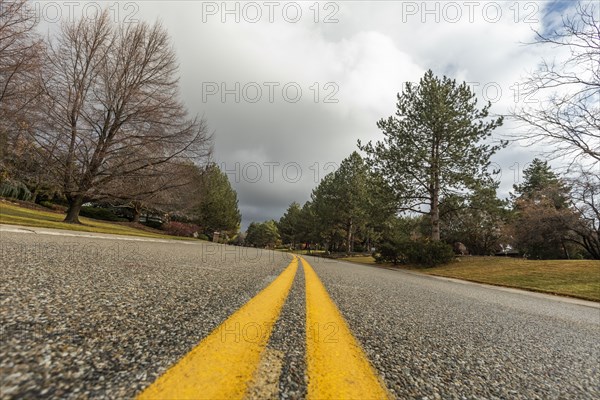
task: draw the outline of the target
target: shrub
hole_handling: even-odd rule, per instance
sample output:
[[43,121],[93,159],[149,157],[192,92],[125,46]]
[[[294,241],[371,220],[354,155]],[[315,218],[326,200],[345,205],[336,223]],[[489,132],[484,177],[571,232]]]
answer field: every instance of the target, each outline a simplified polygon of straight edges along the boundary
[[0,183],[0,196],[8,198],[13,198],[18,200],[27,201],[31,200],[32,194],[28,188],[24,184],[20,182],[10,181],[7,180]]
[[438,242],[422,241],[420,242],[412,242],[412,245],[409,247],[407,256],[409,263],[430,267],[448,263],[454,259],[455,255],[451,246],[443,242]]
[[395,242],[391,241],[385,242],[379,247],[379,251],[375,256],[376,262],[391,262],[395,264],[412,264],[430,267],[433,266],[447,263],[453,260],[455,256],[451,246],[443,242],[419,241],[404,240]]
[[40,205],[49,209],[53,209],[54,205],[54,204],[48,201],[40,201]]
[[125,222],[129,220],[119,217],[112,211],[110,209],[97,207],[86,206],[81,208],[80,215],[84,217],[100,220],[110,221],[115,222]]
[[358,244],[353,247],[353,251],[356,252],[361,253],[366,251],[366,247],[362,245]]
[[200,228],[198,225],[187,223],[172,221],[163,224],[162,228],[167,234],[175,236],[188,237],[193,237],[194,233],[199,232]]
[[163,224],[162,222],[150,219],[147,219],[143,224],[151,228],[156,229],[163,229]]
[[374,255],[376,262],[380,263],[385,262],[391,262],[395,265],[402,263],[403,259],[399,246],[390,242],[383,242],[379,247],[378,252]]

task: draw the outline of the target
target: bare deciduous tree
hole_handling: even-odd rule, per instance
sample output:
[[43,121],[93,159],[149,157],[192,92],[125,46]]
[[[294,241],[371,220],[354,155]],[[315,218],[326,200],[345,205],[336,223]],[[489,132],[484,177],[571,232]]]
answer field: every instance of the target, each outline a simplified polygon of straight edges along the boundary
[[41,56],[43,49],[42,42],[35,32],[36,22],[35,14],[26,0],[0,0],[0,146],[2,165],[3,169],[9,168],[10,160],[9,150],[15,148],[17,142],[23,143],[22,133],[32,126],[31,115],[26,112],[26,108],[32,105],[38,94],[34,78],[39,70],[41,63]]
[[536,32],[537,36],[536,44],[567,52],[566,60],[558,61],[542,60],[538,70],[529,75],[523,86],[532,99],[538,100],[537,106],[516,107],[511,113],[513,118],[520,123],[519,132],[515,138],[529,145],[541,143],[545,145],[545,155],[551,158],[567,157],[573,165],[583,164],[589,168],[600,163],[600,19],[599,15],[600,9],[594,2],[577,3],[574,15],[564,17],[560,28],[548,33]]
[[212,150],[212,141],[204,120],[190,119],[179,97],[176,58],[167,33],[159,23],[116,24],[110,20],[109,13],[105,11],[92,20],[84,19],[63,25],[59,37],[49,42],[48,63],[41,80],[44,89],[46,125],[37,134],[38,144],[55,157],[53,166],[69,204],[65,222],[77,223],[81,206],[85,201],[104,196],[110,189],[110,185],[129,176],[146,176],[151,179],[161,163],[206,160]]
[[569,181],[571,188],[571,204],[573,209],[579,218],[570,226],[576,236],[571,240],[582,246],[589,254],[593,259],[600,259],[600,175],[583,169],[576,178]]
[[110,204],[130,209],[133,216],[132,222],[139,222],[142,212],[150,210],[166,213],[175,212],[179,215],[185,215],[196,203],[201,196],[202,171],[197,165],[190,163],[164,163],[145,169],[139,174],[124,176],[112,183],[104,195]]

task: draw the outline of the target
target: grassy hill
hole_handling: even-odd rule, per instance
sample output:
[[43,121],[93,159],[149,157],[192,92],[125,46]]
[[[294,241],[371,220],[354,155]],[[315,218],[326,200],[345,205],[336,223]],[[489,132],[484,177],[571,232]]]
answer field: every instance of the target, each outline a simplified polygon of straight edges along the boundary
[[64,218],[64,213],[48,210],[47,211],[33,205],[29,208],[9,202],[5,200],[0,200],[0,224],[6,224],[69,230],[74,231],[91,232],[112,234],[129,235],[152,238],[185,239],[185,238],[178,237],[162,234],[139,224],[127,223],[114,223],[96,220],[88,218],[80,217],[81,224],[70,224],[62,222]]

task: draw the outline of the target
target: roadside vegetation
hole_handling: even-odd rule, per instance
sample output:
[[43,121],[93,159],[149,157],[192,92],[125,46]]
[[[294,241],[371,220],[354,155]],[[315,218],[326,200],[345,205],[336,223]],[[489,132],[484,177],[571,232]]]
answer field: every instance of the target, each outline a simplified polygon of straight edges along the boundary
[[134,226],[108,222],[82,217],[79,224],[71,224],[63,222],[64,218],[64,213],[28,208],[24,207],[4,201],[0,201],[0,224],[19,225],[33,227],[59,229],[76,231],[138,236],[156,238],[168,238],[172,239],[176,237],[161,233],[142,226]]
[[600,301],[600,261],[592,260],[528,260],[520,258],[502,257],[485,257],[475,256],[461,257],[458,261],[445,265],[432,268],[424,268],[414,265],[395,266],[391,263],[380,264],[372,257],[366,256],[340,258],[340,260],[363,264],[385,266],[389,268],[400,268],[412,270],[427,274],[489,284],[575,297],[595,301]]

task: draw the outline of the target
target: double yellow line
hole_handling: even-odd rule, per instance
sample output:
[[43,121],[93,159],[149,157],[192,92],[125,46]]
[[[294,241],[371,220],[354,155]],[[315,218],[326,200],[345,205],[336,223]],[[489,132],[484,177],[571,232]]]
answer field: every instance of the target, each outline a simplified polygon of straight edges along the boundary
[[[295,256],[287,268],[269,285],[233,314],[179,361],[140,394],[137,399],[243,399],[255,373],[294,280],[300,259]],[[306,358],[308,378],[308,399],[384,399],[390,397],[382,381],[376,374],[360,345],[353,336],[347,324],[311,266],[302,258],[306,285]]]

